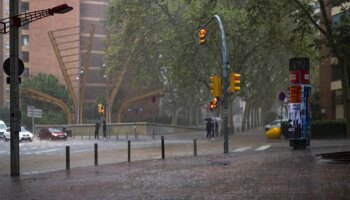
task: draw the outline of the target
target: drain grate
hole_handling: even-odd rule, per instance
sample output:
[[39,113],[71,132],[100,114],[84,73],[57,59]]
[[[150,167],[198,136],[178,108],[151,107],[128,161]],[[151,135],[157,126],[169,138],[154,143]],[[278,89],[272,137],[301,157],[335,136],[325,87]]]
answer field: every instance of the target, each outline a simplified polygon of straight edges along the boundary
[[350,151],[345,151],[341,152],[326,153],[322,154],[317,154],[316,157],[321,157],[322,159],[329,160],[337,161],[342,162],[350,162]]

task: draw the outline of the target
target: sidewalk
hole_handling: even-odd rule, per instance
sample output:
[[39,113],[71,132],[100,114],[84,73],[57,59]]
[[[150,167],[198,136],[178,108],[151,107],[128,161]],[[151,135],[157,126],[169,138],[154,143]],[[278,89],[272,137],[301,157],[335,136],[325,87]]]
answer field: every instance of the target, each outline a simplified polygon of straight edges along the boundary
[[[350,164],[327,164],[316,159],[310,149],[302,151],[292,151],[285,145],[269,151],[240,154],[236,153],[181,157],[177,158],[156,159],[143,161],[136,161],[113,164],[75,168],[68,172],[64,170],[41,174],[23,175],[19,178],[12,178],[3,174],[0,178],[0,199],[76,199],[138,199],[239,199],[348,199],[350,192]],[[249,133],[243,137],[250,137]]]

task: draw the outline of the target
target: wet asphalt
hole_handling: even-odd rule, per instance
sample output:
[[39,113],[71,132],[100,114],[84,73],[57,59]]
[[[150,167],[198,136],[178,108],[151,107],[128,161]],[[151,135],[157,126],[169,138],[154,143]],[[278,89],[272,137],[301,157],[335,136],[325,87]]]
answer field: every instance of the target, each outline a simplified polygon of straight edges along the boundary
[[[137,160],[130,162],[122,162],[73,168],[69,171],[61,170],[52,172],[32,174],[23,174],[18,178],[11,177],[7,174],[0,174],[0,199],[148,199],[260,199],[350,199],[350,164],[345,162],[334,162],[325,160],[315,155],[322,153],[349,150],[349,140],[313,140],[309,148],[302,150],[291,150],[286,140],[270,141],[265,139],[260,129],[246,133],[233,135],[229,154],[222,154],[219,149],[213,153],[208,153],[204,151],[197,156],[190,154],[176,154],[172,156],[166,156],[179,149],[167,149],[165,159],[155,158],[144,160]],[[257,144],[255,148],[237,150],[238,144],[243,144],[248,147]],[[218,149],[222,145],[218,137]],[[256,150],[260,148],[264,150]]]

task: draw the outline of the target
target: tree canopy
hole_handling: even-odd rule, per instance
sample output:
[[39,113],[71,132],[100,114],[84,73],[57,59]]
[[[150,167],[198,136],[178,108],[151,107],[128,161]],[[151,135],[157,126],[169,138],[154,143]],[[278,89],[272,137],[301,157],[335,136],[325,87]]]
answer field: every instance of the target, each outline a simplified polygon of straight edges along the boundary
[[[188,107],[198,109],[197,105],[204,106],[210,101],[209,82],[209,77],[213,75],[222,75],[221,41],[218,25],[215,21],[207,26],[208,33],[205,45],[198,46],[197,32],[200,26],[204,24],[209,18],[216,14],[222,19],[224,26],[230,66],[230,71],[241,72],[241,92],[237,93],[245,101],[256,107],[265,107],[269,109],[276,99],[278,92],[287,90],[288,76],[288,59],[294,56],[315,56],[311,48],[315,31],[293,33],[295,23],[289,14],[292,9],[279,1],[269,1],[257,0],[247,1],[237,0],[231,1],[209,0],[200,1],[186,0],[150,0],[144,1],[132,0],[128,1],[118,0],[111,0],[109,4],[109,10],[107,19],[109,28],[108,46],[106,53],[111,73],[120,70],[126,65],[137,74],[133,81],[151,82],[155,80],[166,87],[165,103],[168,107],[172,116],[176,118],[178,113]],[[264,7],[270,8],[261,12]],[[175,118],[172,123],[176,123]]]

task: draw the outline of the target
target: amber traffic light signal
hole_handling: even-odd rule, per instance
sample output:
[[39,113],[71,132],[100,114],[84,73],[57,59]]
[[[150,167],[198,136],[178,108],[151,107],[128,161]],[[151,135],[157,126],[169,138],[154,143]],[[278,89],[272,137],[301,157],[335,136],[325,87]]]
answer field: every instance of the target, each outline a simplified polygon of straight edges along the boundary
[[98,112],[102,114],[104,113],[104,107],[100,102],[98,105]]
[[202,28],[204,29],[200,29],[200,31],[198,33],[199,40],[199,44],[201,45],[205,44],[206,40],[206,36],[208,31],[206,30],[208,29]]
[[222,93],[221,92],[221,77],[217,76],[211,76],[213,77],[209,77],[210,82],[209,86],[210,84],[210,90],[211,94],[215,97],[220,97]]
[[230,93],[234,93],[240,91],[240,75],[241,74],[237,73],[232,72],[231,74],[230,72],[230,86],[229,91]]

